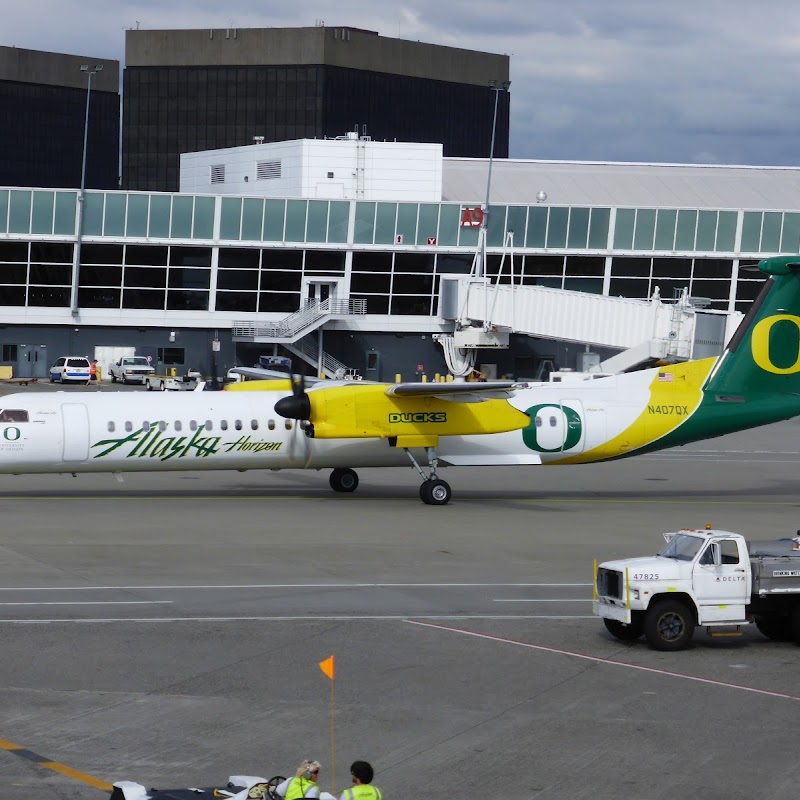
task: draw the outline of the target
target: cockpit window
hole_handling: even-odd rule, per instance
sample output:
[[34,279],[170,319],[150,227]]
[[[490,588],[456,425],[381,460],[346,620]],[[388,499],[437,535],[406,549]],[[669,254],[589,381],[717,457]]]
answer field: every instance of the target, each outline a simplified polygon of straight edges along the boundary
[[0,422],[14,422],[18,423],[23,422],[28,422],[29,418],[28,411],[23,409],[4,409],[0,411]]
[[677,560],[690,561],[694,558],[705,541],[697,536],[692,536],[684,534],[677,534],[671,539],[667,545],[658,555],[664,557],[673,558]]

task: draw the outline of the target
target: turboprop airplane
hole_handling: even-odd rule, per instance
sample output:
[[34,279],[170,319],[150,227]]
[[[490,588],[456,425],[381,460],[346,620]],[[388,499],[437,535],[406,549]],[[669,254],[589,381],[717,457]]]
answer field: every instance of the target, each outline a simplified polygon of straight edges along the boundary
[[722,355],[573,384],[453,383],[381,383],[321,381],[307,387],[302,380],[247,381],[228,386],[225,391],[156,394],[51,392],[0,396],[0,473],[67,473],[172,470],[331,469],[330,486],[338,492],[353,492],[359,480],[353,467],[413,466],[421,476],[420,498],[429,505],[444,505],[451,499],[451,487],[437,475],[440,466],[556,465],[590,463],[628,457],[783,420],[800,414],[800,255],[764,259],[758,266],[769,278]]

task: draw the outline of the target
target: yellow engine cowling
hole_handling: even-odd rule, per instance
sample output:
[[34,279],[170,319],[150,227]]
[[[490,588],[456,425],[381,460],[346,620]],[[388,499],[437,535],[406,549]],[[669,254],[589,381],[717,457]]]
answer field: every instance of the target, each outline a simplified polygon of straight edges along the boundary
[[450,401],[428,396],[414,397],[386,396],[386,385],[354,386],[309,391],[314,437],[323,439],[358,438],[421,437],[489,434],[517,430],[528,426],[530,422],[528,415],[516,409],[505,400],[489,400],[467,403]]

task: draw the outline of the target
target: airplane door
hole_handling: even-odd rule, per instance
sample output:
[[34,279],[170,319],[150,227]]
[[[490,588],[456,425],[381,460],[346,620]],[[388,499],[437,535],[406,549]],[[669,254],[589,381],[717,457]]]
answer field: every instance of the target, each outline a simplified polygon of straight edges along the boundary
[[22,344],[18,346],[17,355],[17,361],[14,374],[15,377],[38,378],[47,378],[49,374],[49,364],[47,360],[47,349],[46,345],[38,345]]
[[556,403],[540,405],[535,412],[534,423],[536,432],[535,439],[535,448],[541,452],[561,452],[576,453],[581,452],[584,448],[585,437],[584,433],[582,405],[579,400],[563,400]]
[[63,462],[87,461],[89,454],[89,425],[87,408],[84,404],[76,403],[70,403],[61,405],[64,432],[63,445]]

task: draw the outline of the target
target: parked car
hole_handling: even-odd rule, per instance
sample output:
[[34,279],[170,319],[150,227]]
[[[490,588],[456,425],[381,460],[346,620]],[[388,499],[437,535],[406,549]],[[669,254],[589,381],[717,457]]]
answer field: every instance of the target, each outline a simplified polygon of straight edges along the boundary
[[90,362],[88,358],[84,357],[67,356],[58,358],[49,371],[49,378],[50,382],[59,382],[63,383],[71,381],[79,381],[85,383],[89,380],[90,372]]
[[144,384],[146,376],[155,374],[155,369],[151,366],[146,357],[138,356],[121,357],[120,359],[109,366],[109,372],[112,382],[119,380],[124,384],[131,383],[139,383]]

